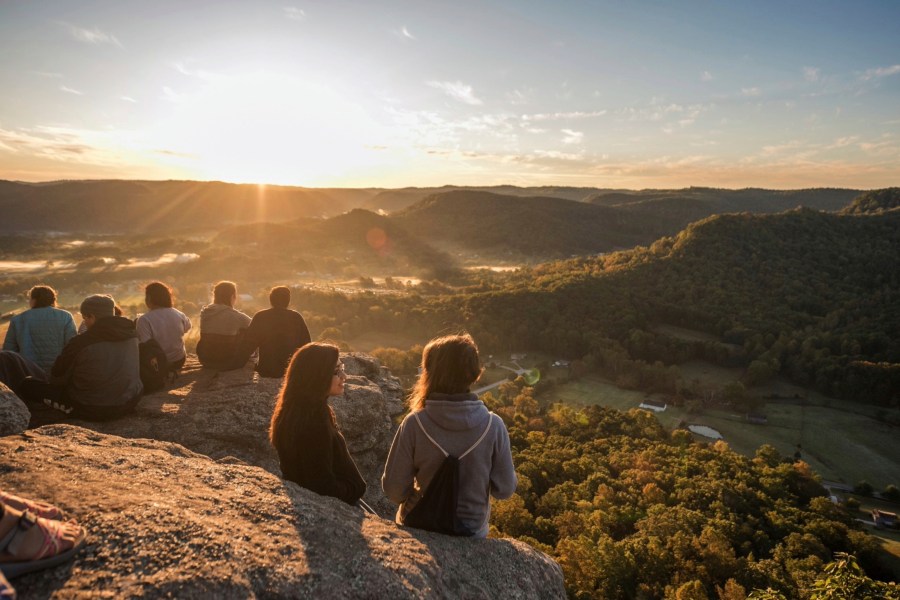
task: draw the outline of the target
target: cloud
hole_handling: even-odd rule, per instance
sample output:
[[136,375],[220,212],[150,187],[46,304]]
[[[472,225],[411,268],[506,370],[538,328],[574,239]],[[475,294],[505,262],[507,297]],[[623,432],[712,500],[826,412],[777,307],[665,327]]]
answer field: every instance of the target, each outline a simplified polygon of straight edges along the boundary
[[168,101],[176,103],[180,102],[184,99],[183,95],[176,92],[168,86],[163,86],[163,98]]
[[529,92],[522,90],[516,89],[506,93],[507,100],[514,105],[519,105],[526,104],[528,101]]
[[123,47],[120,41],[113,35],[102,31],[98,29],[87,29],[68,23],[63,23],[68,29],[70,34],[75,40],[96,45],[103,44],[109,44],[117,46],[121,48]]
[[62,91],[72,94],[81,96],[84,93],[80,91],[69,87],[64,85],[61,85],[59,89]]
[[820,68],[810,67],[804,67],[803,72],[805,81],[810,82],[815,82],[819,80],[820,72]]
[[33,129],[8,130],[0,128],[0,149],[17,154],[28,154],[56,160],[83,162],[88,156],[93,154],[96,149],[82,139],[82,136],[73,130],[56,127],[38,127]]
[[403,26],[400,31],[401,35],[406,38],[412,40],[416,40],[417,38],[409,32],[409,31],[406,26]]
[[125,95],[119,97],[120,100],[132,103],[137,103],[137,100],[129,96]]
[[562,129],[561,131],[564,135],[562,142],[565,144],[578,144],[582,142],[584,137],[584,132],[575,131],[570,129]]
[[748,88],[742,88],[741,91],[742,95],[750,97],[756,97],[761,95],[761,90],[757,87],[750,87]]
[[605,115],[608,111],[604,110],[599,110],[597,111],[579,111],[563,112],[547,113],[525,114],[521,115],[522,120],[527,122],[536,121],[565,120],[584,119],[598,117]]
[[52,78],[61,78],[64,76],[60,73],[55,72],[35,71],[31,72],[35,74],[43,77]]
[[305,11],[297,7],[291,6],[284,6],[283,9],[285,17],[291,20],[296,21],[300,21],[304,20],[305,16]]
[[896,64],[888,67],[880,67],[867,69],[860,77],[860,80],[865,81],[869,81],[873,79],[877,79],[893,75],[900,73],[900,64]]
[[700,78],[701,81],[706,82],[710,81],[713,79],[713,75],[708,71],[707,72],[706,70],[701,73]]
[[460,81],[438,81],[432,80],[425,83],[429,86],[442,91],[449,96],[461,102],[472,105],[479,105],[483,104],[482,100],[476,97],[472,87]]

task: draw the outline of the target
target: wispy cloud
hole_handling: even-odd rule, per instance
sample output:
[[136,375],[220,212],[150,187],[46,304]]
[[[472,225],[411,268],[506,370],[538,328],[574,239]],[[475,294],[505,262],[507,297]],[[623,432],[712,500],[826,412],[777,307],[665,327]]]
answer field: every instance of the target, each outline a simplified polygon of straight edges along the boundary
[[163,86],[163,99],[176,103],[181,102],[183,98],[182,94],[176,93],[172,88],[168,86]]
[[305,17],[305,11],[297,7],[293,6],[283,6],[284,16],[287,18],[294,21],[302,21]]
[[756,97],[761,95],[761,90],[757,87],[750,87],[748,88],[742,88],[741,91],[742,95],[750,97]]
[[84,93],[80,91],[69,87],[64,85],[61,85],[59,89],[64,92],[80,96]]
[[820,74],[820,68],[810,67],[803,67],[803,72],[804,80],[808,82],[815,82],[819,80]]
[[64,23],[73,39],[82,42],[96,45],[105,44],[109,44],[117,46],[121,48],[123,47],[122,43],[112,34],[104,32],[97,28],[91,29],[84,28],[68,23]]
[[482,100],[476,97],[472,87],[460,81],[438,81],[433,80],[426,82],[429,86],[442,91],[449,96],[461,102],[471,105],[483,105]]
[[707,82],[713,80],[713,76],[710,72],[705,70],[700,75],[700,80],[704,82]]
[[416,40],[417,38],[410,32],[406,26],[402,26],[400,30],[400,34],[404,37],[411,40]]
[[561,131],[564,135],[562,142],[565,144],[578,144],[582,142],[584,137],[584,133],[582,132],[569,129],[562,129]]
[[525,90],[515,89],[507,93],[506,97],[509,102],[514,105],[522,105],[527,103],[530,92]]
[[31,72],[42,77],[50,78],[54,78],[58,79],[63,77],[62,73],[55,72],[35,71]]
[[860,77],[860,80],[865,81],[882,78],[900,73],[900,64],[896,64],[888,67],[879,67],[867,69]]
[[137,103],[137,100],[129,96],[125,95],[119,97],[120,100],[132,103]]
[[597,111],[577,111],[546,113],[524,114],[520,117],[524,122],[537,121],[569,120],[595,118],[607,114],[607,110],[599,110]]

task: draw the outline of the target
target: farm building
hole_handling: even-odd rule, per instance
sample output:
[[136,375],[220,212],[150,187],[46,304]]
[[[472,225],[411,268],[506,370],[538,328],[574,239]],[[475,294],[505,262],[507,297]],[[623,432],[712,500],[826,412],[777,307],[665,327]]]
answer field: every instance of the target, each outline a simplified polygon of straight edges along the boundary
[[667,407],[667,403],[659,401],[647,399],[643,401],[639,404],[639,408],[650,410],[656,412],[664,412]]

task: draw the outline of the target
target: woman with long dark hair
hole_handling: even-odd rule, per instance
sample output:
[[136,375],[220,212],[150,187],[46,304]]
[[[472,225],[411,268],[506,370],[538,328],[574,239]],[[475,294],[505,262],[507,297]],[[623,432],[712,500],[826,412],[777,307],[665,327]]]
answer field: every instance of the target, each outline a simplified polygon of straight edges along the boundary
[[338,431],[334,413],[327,401],[329,396],[343,394],[346,377],[337,346],[319,343],[309,343],[300,348],[294,355],[288,367],[283,386],[275,406],[270,426],[270,441],[277,450],[284,479],[294,482],[319,494],[338,498],[351,505],[356,504],[365,492],[366,485],[348,451],[343,435]]
[[517,481],[512,461],[508,431],[500,417],[490,412],[484,404],[470,389],[482,372],[477,346],[470,335],[452,335],[431,340],[423,352],[420,377],[409,399],[410,412],[399,427],[388,456],[381,484],[388,498],[399,505],[396,519],[401,525],[421,498],[448,455],[459,458],[458,496],[455,514],[462,526],[462,535],[487,536],[490,511],[490,495],[503,500],[515,492]]

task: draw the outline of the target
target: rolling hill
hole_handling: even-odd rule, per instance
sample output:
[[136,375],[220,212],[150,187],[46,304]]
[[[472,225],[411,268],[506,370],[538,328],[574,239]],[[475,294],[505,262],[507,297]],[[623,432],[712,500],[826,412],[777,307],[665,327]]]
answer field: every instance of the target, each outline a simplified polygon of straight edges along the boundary
[[432,195],[389,218],[405,228],[434,243],[460,251],[469,251],[506,259],[528,259],[561,257],[602,252],[650,242],[658,237],[660,224],[656,218],[636,217],[617,209],[557,198],[533,197],[515,197],[487,192],[453,191]]
[[321,189],[214,182],[174,181],[65,181],[37,184],[0,181],[0,233],[61,231],[93,233],[164,232],[216,228],[230,224],[260,221],[283,222],[302,217],[332,216],[353,208],[378,191],[369,189]]

